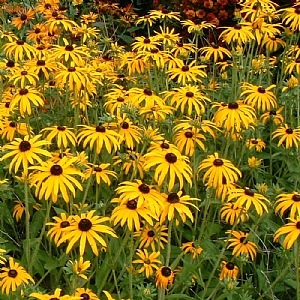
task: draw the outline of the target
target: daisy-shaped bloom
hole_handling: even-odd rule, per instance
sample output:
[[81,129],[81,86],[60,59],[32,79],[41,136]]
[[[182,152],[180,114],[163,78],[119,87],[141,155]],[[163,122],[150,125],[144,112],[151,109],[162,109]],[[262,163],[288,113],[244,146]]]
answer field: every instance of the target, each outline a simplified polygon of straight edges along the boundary
[[266,111],[266,110],[270,110],[277,107],[277,101],[276,96],[271,90],[277,85],[272,85],[267,88],[261,87],[263,86],[258,86],[247,83],[245,83],[242,87],[243,91],[241,94],[241,96],[247,95],[244,101],[244,103],[249,105],[259,110]]
[[85,43],[89,40],[96,37],[99,31],[98,29],[92,27],[88,27],[88,25],[83,23],[76,27],[72,30],[72,34],[76,35],[74,36],[76,37],[80,37],[80,38],[84,44]]
[[180,152],[183,153],[188,156],[192,156],[194,153],[196,147],[198,146],[203,150],[207,149],[202,141],[206,139],[204,135],[200,133],[200,129],[195,127],[191,127],[186,129],[181,129],[181,124],[179,124],[174,127],[175,132],[174,141]]
[[[26,210],[25,206],[22,202],[21,200],[15,200],[14,203],[16,203],[13,208],[13,217],[17,220],[15,221],[19,222]],[[39,204],[33,204],[32,206],[35,210],[39,210],[41,205]],[[24,177],[22,177],[16,176],[16,177],[19,181],[24,182]]]
[[111,185],[111,181],[110,176],[116,178],[117,178],[117,173],[113,171],[107,170],[107,168],[112,164],[108,163],[106,164],[104,163],[98,165],[88,164],[88,168],[84,173],[84,180],[86,180],[92,176],[93,175],[95,175],[97,184],[101,184],[99,183],[104,182],[108,185]]
[[252,156],[253,157],[249,157],[248,160],[248,166],[251,168],[257,168],[261,165],[262,161],[262,159],[257,159],[256,157]]
[[153,226],[146,225],[140,230],[134,233],[134,236],[139,238],[140,241],[139,248],[147,248],[151,247],[152,251],[156,251],[156,247],[164,249],[164,244],[162,243],[167,243],[167,238],[168,234],[167,231],[168,229],[166,225],[162,225],[162,224],[158,222]]
[[157,104],[153,106],[149,106],[151,105],[141,108],[140,107],[139,113],[142,115],[146,115],[146,119],[149,120],[153,120],[156,122],[158,122],[162,120],[165,120],[167,115],[172,115],[175,108],[171,106],[163,105],[159,105]]
[[14,165],[14,171],[16,174],[19,169],[22,163],[24,175],[26,176],[28,172],[28,168],[29,164],[34,164],[35,162],[42,163],[42,159],[41,156],[51,157],[51,154],[47,150],[41,149],[41,147],[49,144],[49,142],[44,140],[39,140],[42,135],[38,135],[30,139],[28,135],[23,138],[23,140],[19,138],[15,138],[12,142],[3,146],[3,150],[9,149],[8,153],[4,154],[1,160],[5,160],[8,158],[13,157],[13,158],[9,165],[9,172],[11,173]]
[[299,31],[300,29],[300,6],[297,2],[293,7],[290,7],[279,10],[281,13],[282,11],[282,23],[290,28],[293,32],[295,31]]
[[237,266],[232,262],[221,261],[221,269],[220,280],[226,279],[229,280],[231,279],[236,280],[238,275],[239,270]]
[[168,192],[172,190],[175,184],[176,178],[179,180],[179,188],[182,189],[185,181],[191,186],[193,181],[191,180],[192,174],[192,169],[189,163],[189,159],[185,156],[181,155],[179,151],[174,149],[170,149],[166,151],[155,150],[144,155],[145,159],[144,169],[148,170],[153,167],[155,167],[154,179],[160,187],[168,176],[169,177]]
[[79,261],[77,260],[73,261],[69,260],[70,265],[71,264],[73,272],[78,276],[86,280],[87,280],[87,276],[83,273],[89,269],[91,265],[90,261],[84,261],[83,255],[82,257],[81,255]]
[[36,84],[39,80],[39,76],[33,72],[27,67],[24,67],[23,65],[23,67],[16,70],[15,71],[9,79],[9,82],[15,86],[16,87],[25,88],[26,85],[29,85],[36,86]]
[[207,47],[202,47],[200,50],[200,54],[203,55],[205,60],[208,60],[213,59],[214,62],[225,59],[223,58],[225,57],[230,58],[232,57],[231,52],[227,49],[223,47],[217,45],[213,43],[211,46]]
[[82,298],[77,296],[71,296],[66,294],[63,296],[61,296],[62,292],[61,294],[62,290],[60,288],[56,288],[54,292],[54,294],[47,295],[47,294],[36,293],[32,293],[28,296],[41,300],[54,300],[52,299],[59,300],[82,300]]
[[263,124],[265,125],[267,122],[268,121],[274,122],[276,126],[277,125],[282,124],[284,122],[284,118],[281,113],[284,108],[284,105],[277,110],[272,110],[263,114],[262,114],[260,118]]
[[141,130],[139,126],[134,125],[132,121],[128,118],[120,118],[119,122],[118,123],[119,128],[118,133],[121,137],[121,141],[120,142],[124,141],[127,147],[127,148],[132,150],[135,148],[136,144],[139,144],[141,140]]
[[262,46],[264,46],[268,51],[273,52],[278,51],[278,50],[283,48],[286,46],[286,42],[282,39],[278,38],[275,34],[275,36],[271,35],[270,37],[268,34],[263,38],[262,42]]
[[80,299],[87,300],[85,299],[90,300],[99,300],[98,296],[89,289],[88,288],[84,289],[86,288],[77,288],[76,291],[75,296],[80,297]]
[[37,44],[41,41],[45,39],[48,33],[46,28],[44,24],[41,24],[37,23],[39,24],[35,24],[32,26],[32,30],[27,30],[27,39]]
[[4,255],[6,252],[6,250],[0,248],[0,264],[6,264],[4,263],[8,260],[4,257]]
[[140,180],[136,179],[136,182],[125,181],[120,184],[116,191],[119,196],[119,202],[122,204],[126,203],[130,200],[137,200],[137,207],[145,206],[148,207],[150,211],[157,215],[158,215],[163,207],[164,198],[162,194],[156,189],[152,186],[144,183]]
[[32,111],[31,105],[39,106],[43,106],[44,104],[43,96],[37,89],[32,87],[27,86],[24,88],[19,89],[18,93],[15,94],[10,104],[10,108],[11,112],[17,105],[22,117],[25,117],[25,114],[31,115]]
[[137,249],[136,254],[139,258],[140,259],[133,260],[132,263],[137,264],[142,264],[141,268],[136,270],[139,274],[145,272],[146,278],[148,278],[154,273],[154,269],[156,270],[159,268],[157,264],[162,264],[162,262],[157,258],[160,256],[160,252],[156,252],[148,253],[147,249],[142,249],[144,250]]
[[185,20],[181,22],[183,26],[183,27],[187,27],[188,33],[193,33],[198,34],[203,33],[203,30],[208,29],[212,29],[216,26],[210,23],[205,21],[198,22],[198,20],[197,19],[194,23],[192,20]]
[[79,66],[82,65],[83,59],[84,57],[88,57],[89,53],[86,47],[80,46],[75,45],[77,44],[71,44],[64,38],[63,37],[64,45],[64,46],[57,45],[53,45],[53,49],[51,49],[51,58],[56,61],[60,61],[60,59],[62,59],[66,62],[73,62],[75,66]]
[[285,71],[283,72],[290,74],[294,71],[298,74],[300,74],[300,58],[297,58],[295,61],[294,59],[290,61],[290,62],[286,64]]
[[30,9],[25,9],[21,10],[19,16],[14,18],[13,19],[11,23],[18,28],[19,31],[23,26],[29,22],[34,19],[35,12],[31,9],[33,8],[28,8]]
[[192,200],[200,201],[200,199],[190,197],[189,195],[183,195],[182,191],[176,192],[178,193],[173,192],[167,195],[168,194],[163,194],[165,199],[164,204],[164,208],[160,216],[160,220],[162,223],[165,221],[166,217],[169,221],[174,219],[175,218],[177,219],[179,215],[183,222],[186,222],[186,217],[188,217],[193,223],[194,217],[193,219],[193,214],[190,209],[189,206],[191,206],[198,210],[197,206],[190,201],[194,201]]
[[290,218],[296,218],[294,217],[300,216],[300,193],[294,191],[293,193],[289,194],[281,194],[277,196],[277,200],[275,204],[276,205],[275,212],[275,214],[279,212],[282,217],[288,209],[289,213]]
[[148,25],[151,27],[152,27],[154,23],[152,17],[149,15],[142,15],[144,16],[139,16],[139,17],[136,21],[135,23],[136,25],[143,24],[143,26]]
[[9,267],[2,267],[0,270],[1,270],[0,277],[0,284],[1,292],[7,294],[5,295],[10,295],[10,293],[16,291],[19,286],[24,287],[30,283],[30,282],[34,283],[33,279],[19,263],[15,262],[13,258],[11,256],[9,259]]
[[103,247],[107,248],[107,244],[102,235],[107,234],[116,238],[118,237],[110,226],[100,224],[109,221],[110,217],[101,217],[93,214],[97,211],[93,210],[92,211],[78,215],[73,216],[73,221],[67,229],[67,233],[58,241],[57,246],[67,241],[68,245],[66,251],[67,255],[74,246],[76,242],[79,242],[79,252],[81,257],[85,253],[86,241],[90,245],[93,252],[98,257],[99,253],[97,242]]
[[242,206],[237,203],[236,203],[229,201],[229,202],[222,204],[221,210],[220,211],[220,215],[221,219],[230,224],[230,225],[239,224],[239,223],[247,221],[249,217],[248,211]]
[[122,109],[126,104],[126,103],[130,102],[130,99],[128,95],[128,91],[126,90],[121,86],[117,86],[117,87],[112,89],[107,93],[105,95],[106,101],[104,104],[104,106],[108,112],[119,117],[121,116]]
[[169,80],[176,80],[176,82],[184,84],[184,85],[189,82],[193,82],[194,83],[202,81],[201,78],[203,78],[207,77],[207,73],[201,69],[207,68],[206,67],[206,65],[195,65],[196,61],[195,60],[186,65],[184,65],[181,67],[170,68],[167,72],[169,75]]
[[46,137],[46,140],[50,142],[55,138],[56,138],[57,145],[60,149],[62,145],[64,148],[68,148],[70,142],[75,148],[76,142],[76,137],[74,133],[72,131],[73,128],[69,128],[66,126],[60,126],[62,125],[56,126],[56,125],[51,127],[47,127],[41,130],[40,133],[46,132],[48,131],[49,132]]
[[268,208],[266,204],[266,203],[270,203],[270,202],[267,198],[260,194],[255,192],[253,189],[248,188],[242,189],[243,188],[239,188],[231,190],[228,196],[228,201],[233,201],[231,200],[236,199],[235,203],[239,206],[245,207],[244,208],[248,211],[252,205],[253,206],[254,206],[256,211],[258,215],[262,216],[264,211],[268,213]]
[[290,249],[298,239],[300,235],[300,216],[295,217],[297,218],[287,218],[290,222],[284,225],[277,230],[274,235],[274,241],[278,241],[279,237],[282,235],[287,234],[283,242],[283,247],[286,249]]
[[83,127],[77,135],[78,143],[81,143],[83,140],[83,145],[84,149],[88,143],[91,149],[95,146],[96,148],[96,153],[99,154],[104,145],[108,153],[112,153],[112,150],[117,151],[120,147],[120,141],[122,140],[122,136],[105,125],[100,124],[94,127],[93,126],[81,125]]
[[243,254],[245,254],[248,259],[250,257],[252,261],[254,260],[257,253],[257,246],[255,243],[248,240],[249,234],[250,233],[245,233],[241,231],[232,231],[230,230],[225,233],[230,234],[234,237],[231,237],[226,241],[230,243],[227,248],[228,249],[233,247],[234,248],[232,254],[233,255],[238,257],[239,256]]
[[272,133],[272,139],[274,139],[278,137],[280,137],[278,144],[278,146],[281,146],[284,142],[285,144],[286,149],[290,148],[294,146],[297,148],[299,147],[300,135],[300,129],[298,126],[296,129],[292,129],[289,125],[285,124],[281,126]]
[[206,186],[216,188],[222,185],[224,181],[233,183],[238,181],[242,174],[240,170],[232,164],[232,162],[226,159],[220,158],[218,153],[214,153],[213,155],[209,155],[207,159],[205,159],[201,162],[199,166],[198,171],[199,172],[207,168],[209,168],[205,173],[203,177],[203,183],[208,179]]
[[261,152],[264,148],[265,150],[266,145],[264,141],[259,138],[252,138],[248,140],[247,139],[246,146],[250,149],[254,149],[259,152]]
[[83,177],[84,175],[77,169],[71,165],[77,161],[77,157],[70,158],[64,157],[54,164],[51,160],[44,162],[40,162],[41,166],[33,166],[29,168],[35,170],[30,179],[31,186],[35,186],[35,196],[42,200],[43,196],[47,201],[51,195],[51,200],[56,203],[59,194],[61,194],[65,202],[69,203],[69,193],[70,191],[74,198],[76,194],[76,189],[83,190],[81,183],[74,177],[76,176]]
[[137,57],[139,52],[138,53],[132,52],[126,52],[124,53],[119,55],[120,65],[120,69],[125,68],[126,68],[129,76],[136,73],[141,74],[150,69],[150,64],[146,62],[145,62],[143,57],[139,56],[139,58]]
[[51,59],[43,57],[39,59],[37,58],[29,62],[28,61],[29,70],[37,75],[41,76],[41,73],[48,81],[50,78],[50,74],[57,70],[57,63]]
[[163,45],[166,45],[171,46],[180,40],[179,34],[178,33],[176,34],[174,33],[175,29],[175,28],[170,29],[169,27],[166,27],[165,31],[160,25],[160,32],[156,31],[153,31],[156,33],[155,40],[162,42]]
[[130,100],[133,104],[135,106],[142,106],[146,107],[148,106],[163,105],[164,103],[163,99],[162,99],[158,96],[149,88],[142,89],[138,88],[132,88],[128,90],[128,94],[130,98]]
[[72,30],[78,26],[76,22],[67,18],[63,13],[59,14],[55,11],[52,15],[45,23],[45,25],[51,35],[54,32],[63,30],[72,32]]
[[194,259],[203,252],[203,248],[199,246],[196,246],[194,242],[186,242],[185,244],[184,242],[180,248],[184,251],[185,254],[190,253],[192,254],[193,259]]
[[158,46],[161,44],[154,38],[156,37],[145,37],[141,36],[135,38],[136,41],[132,43],[132,48],[133,50],[142,51],[150,51],[154,49],[158,49]]
[[167,289],[169,284],[172,284],[174,280],[174,273],[170,267],[164,266],[162,267],[160,267],[156,272],[156,285],[157,287]]
[[164,8],[160,10],[150,10],[149,15],[152,20],[175,20],[180,21],[180,12],[169,11],[165,8]]
[[179,88],[174,88],[174,90],[165,93],[165,100],[170,99],[170,104],[174,106],[178,111],[179,107],[182,113],[183,114],[187,113],[190,117],[194,112],[198,115],[202,115],[205,111],[205,107],[207,103],[211,101],[208,97],[203,94],[198,86],[187,85]]
[[5,137],[8,141],[12,141],[14,138],[16,134],[22,135],[25,136],[29,134],[26,123],[18,123],[5,119],[4,122],[3,127],[0,131],[1,136],[4,140]]
[[[143,218],[149,225],[153,226],[153,219],[159,219],[156,215],[152,213],[149,207],[145,206],[144,204],[138,207],[138,202],[137,198],[132,200],[128,200],[125,204],[119,204],[112,212],[111,216],[111,220],[115,225],[119,223],[123,227],[126,223],[130,231],[134,231],[135,230],[140,231],[141,222],[140,218]],[[113,199],[112,202],[122,202],[118,199]]]
[[69,227],[72,221],[72,216],[67,216],[66,213],[61,213],[60,216],[61,217],[55,216],[52,218],[56,221],[54,222],[50,222],[46,223],[47,226],[51,226],[52,228],[48,231],[47,236],[50,236],[51,241],[53,239],[55,244],[57,244],[60,238],[62,238],[66,233],[67,232],[65,228]]
[[191,43],[184,43],[180,41],[177,41],[175,45],[174,44],[170,50],[170,51],[173,55],[175,58],[179,56],[186,57],[190,54],[188,53],[195,53],[196,51],[195,45]]
[[216,198],[218,198],[222,200],[222,202],[224,202],[228,194],[231,190],[236,188],[238,186],[233,182],[227,181],[225,177],[223,177],[222,180],[222,184],[217,187],[216,190]]
[[243,26],[240,24],[236,24],[235,26],[231,27],[224,27],[226,28],[221,34],[219,38],[223,40],[222,41],[228,43],[226,44],[235,43],[240,46],[249,42],[255,38],[252,32],[252,28],[250,28],[247,26]]
[[240,132],[243,128],[248,129],[250,125],[255,124],[256,122],[256,116],[254,108],[246,104],[242,101],[235,101],[237,102],[232,102],[228,104],[221,103],[217,103],[212,106],[212,108],[219,107],[214,116],[213,120],[218,127],[224,127],[228,131],[236,132]]
[[36,52],[34,47],[22,40],[17,40],[5,44],[3,47],[6,56],[10,59],[14,59],[15,62],[18,62],[19,60],[28,59],[32,59],[35,55]]

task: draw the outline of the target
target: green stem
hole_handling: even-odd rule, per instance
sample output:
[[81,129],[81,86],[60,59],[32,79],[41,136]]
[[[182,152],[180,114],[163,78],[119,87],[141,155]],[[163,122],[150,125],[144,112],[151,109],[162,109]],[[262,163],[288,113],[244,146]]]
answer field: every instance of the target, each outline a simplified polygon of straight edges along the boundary
[[172,227],[173,221],[172,219],[169,223],[168,232],[168,239],[167,250],[167,254],[165,264],[165,266],[168,266],[170,261],[171,249],[171,243]]
[[295,268],[296,275],[295,273],[296,277],[297,289],[296,288],[297,294],[297,298],[295,299],[299,300],[300,298],[300,289],[299,272],[299,263],[300,247],[300,240],[298,237],[298,241],[296,245],[295,254],[295,264],[296,270]]
[[131,232],[130,230],[130,258],[129,256],[130,263],[129,280],[129,291],[130,299],[133,299],[133,267],[132,263],[134,251],[133,234],[132,230]]
[[27,176],[26,175],[24,182],[24,192],[25,212],[25,222],[26,240],[26,244],[25,251],[27,260],[28,270],[29,274],[33,273],[30,271],[32,271],[30,267],[31,258],[30,247],[30,222],[29,203],[29,185]]

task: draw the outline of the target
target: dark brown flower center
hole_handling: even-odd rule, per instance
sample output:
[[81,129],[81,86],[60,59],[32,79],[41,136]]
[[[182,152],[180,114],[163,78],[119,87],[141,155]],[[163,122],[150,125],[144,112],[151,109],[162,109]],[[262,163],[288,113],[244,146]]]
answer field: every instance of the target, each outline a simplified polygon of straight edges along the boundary
[[245,236],[244,236],[240,238],[240,243],[246,244],[249,242],[247,241]]
[[156,47],[155,49],[151,49],[151,53],[154,54],[158,53],[159,51]]
[[145,95],[150,96],[152,96],[153,93],[152,93],[151,89],[147,88],[145,89],[143,90],[145,91],[143,91]]
[[29,89],[23,88],[21,89],[20,89],[19,93],[21,96],[24,95],[28,94],[29,91],[27,90]]
[[45,46],[41,45],[37,47],[37,50],[44,50],[45,48]]
[[58,12],[56,11],[55,10],[52,14],[52,17],[56,18],[58,16]]
[[245,194],[245,195],[253,197],[255,193],[254,190],[246,188],[244,192]]
[[192,98],[194,95],[194,93],[189,91],[190,92],[186,92],[186,97]]
[[300,201],[300,195],[298,194],[294,194],[292,198],[293,201],[298,202]]
[[228,108],[231,109],[238,109],[239,107],[238,103],[234,102],[232,102],[228,104]]
[[213,162],[213,165],[219,167],[217,166],[222,166],[224,164],[223,160],[218,158],[219,159],[215,159]]
[[258,86],[258,92],[261,93],[265,93],[266,92],[265,88],[260,86],[259,88]]
[[16,270],[12,269],[8,271],[8,276],[12,278],[16,278],[18,276],[18,272]]
[[45,9],[50,9],[51,8],[51,4],[47,3],[44,5]]
[[286,134],[293,134],[293,129],[289,128],[287,129],[286,130]]
[[65,228],[71,225],[70,224],[68,221],[62,221],[60,224],[60,228]]
[[155,234],[153,230],[149,230],[147,233],[148,237],[154,237],[155,235]]
[[65,131],[67,129],[63,126],[57,126],[57,130],[61,131]]
[[82,231],[89,231],[92,227],[93,224],[92,223],[89,219],[83,218],[83,220],[82,218],[78,224],[78,228]]
[[184,132],[186,133],[184,134],[186,138],[192,138],[193,137],[193,133],[189,131],[188,132]]
[[300,222],[299,220],[296,224],[296,228],[299,229],[300,229]]
[[230,262],[229,261],[226,265],[226,268],[229,270],[233,270],[235,266],[234,263]]
[[254,140],[251,140],[251,143],[255,145],[259,143],[258,142],[255,138]]
[[101,172],[104,170],[102,168],[97,166],[97,167],[94,168],[94,171],[97,172]]
[[7,67],[12,68],[15,66],[15,62],[11,60],[9,60],[6,64]]
[[143,42],[145,43],[143,44],[148,44],[152,41],[148,38],[145,38]]
[[131,210],[133,210],[137,209],[137,200],[135,199],[133,200],[129,200],[126,205],[127,208]]
[[165,277],[169,277],[172,273],[172,272],[171,268],[167,267],[163,267],[161,270],[161,274]]
[[35,34],[39,34],[41,32],[40,28],[36,28],[34,31]]
[[23,21],[27,20],[27,15],[22,13],[20,17],[21,20]]
[[117,100],[117,102],[124,102],[125,99],[122,97],[118,97]]
[[63,172],[63,170],[61,166],[57,164],[53,165],[50,169],[50,171],[51,175],[58,176],[62,174]]
[[234,29],[238,30],[242,29],[242,28],[241,24],[236,24],[234,27]]
[[180,202],[180,199],[178,195],[176,194],[178,193],[170,193],[167,198],[167,202],[172,203],[176,203]]
[[51,80],[49,83],[49,86],[55,86],[55,81]]
[[171,164],[176,162],[177,160],[177,156],[173,153],[167,153],[165,156],[166,161]]
[[45,60],[38,60],[37,62],[37,66],[45,66],[46,64]]
[[271,110],[269,113],[269,115],[273,115],[276,116],[276,114],[277,114],[275,110]]
[[139,185],[138,189],[139,189],[140,192],[144,194],[147,194],[151,191],[150,190],[149,186],[143,183],[144,184]]
[[16,41],[17,45],[21,46],[24,45],[25,42],[22,40],[18,40]]
[[59,298],[53,297],[48,300],[59,300]]
[[189,70],[189,66],[185,65],[180,69],[184,72],[188,72]]
[[103,133],[107,130],[106,129],[103,125],[98,125],[96,128],[96,132],[100,132]]
[[296,7],[298,8],[295,8],[295,12],[296,14],[300,14],[300,7]]
[[25,152],[30,150],[31,149],[31,145],[30,142],[26,141],[21,141],[21,143],[19,145],[19,149],[21,152]]
[[65,48],[66,51],[73,51],[74,49],[75,48],[71,45],[66,45]]
[[81,300],[89,300],[90,298],[90,296],[88,294],[84,293],[83,293],[79,296],[83,299]]
[[16,126],[16,123],[14,122],[10,122],[9,126],[13,128],[17,127]]
[[176,43],[178,47],[183,47],[184,44],[182,42],[178,42]]
[[25,76],[29,73],[25,70],[21,72],[22,77],[23,76]]
[[159,146],[163,149],[169,149],[170,148],[169,144],[168,144],[164,142]]
[[76,70],[76,68],[74,67],[69,67],[68,70],[68,72],[75,72]]
[[129,127],[129,123],[127,122],[123,122],[122,125],[122,129],[128,129]]
[[168,14],[170,12],[165,8],[164,8],[160,11],[164,14]]

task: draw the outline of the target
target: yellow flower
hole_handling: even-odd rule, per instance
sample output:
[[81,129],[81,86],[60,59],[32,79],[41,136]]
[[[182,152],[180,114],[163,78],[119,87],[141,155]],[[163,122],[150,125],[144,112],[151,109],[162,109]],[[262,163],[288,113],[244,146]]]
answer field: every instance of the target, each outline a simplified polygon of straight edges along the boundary
[[222,280],[226,278],[229,280],[231,279],[236,280],[238,275],[239,270],[237,266],[232,262],[230,262],[222,261],[221,265],[221,269],[220,280]]
[[297,148],[299,147],[300,135],[300,129],[298,126],[296,129],[292,129],[291,127],[286,124],[285,124],[281,126],[272,133],[272,139],[279,137],[280,137],[278,144],[278,146],[281,146],[285,141],[285,145],[286,149],[290,148],[294,146]]
[[22,40],[15,40],[17,41],[12,41],[8,43],[6,43],[3,47],[4,50],[6,55],[9,59],[13,59],[14,57],[14,61],[17,62],[26,58],[31,59],[34,57],[36,52],[34,47],[30,45]]
[[253,149],[253,147],[256,151],[261,152],[264,148],[265,150],[266,145],[264,141],[259,138],[252,138],[248,140],[247,139],[246,145],[249,149]]
[[203,252],[203,248],[199,246],[196,246],[194,242],[186,242],[185,244],[184,242],[180,248],[184,251],[185,254],[190,253],[192,254],[193,259],[194,259]]
[[50,142],[56,137],[57,143],[57,145],[60,149],[63,144],[64,149],[65,147],[66,149],[69,145],[69,141],[75,148],[76,142],[76,137],[74,133],[72,131],[73,128],[68,128],[67,126],[63,126],[59,125],[60,126],[54,126],[45,128],[40,131],[40,133],[47,131],[50,131],[46,137],[46,140]]
[[229,201],[229,202],[222,204],[222,209],[221,207],[220,213],[221,219],[230,224],[230,225],[239,224],[239,223],[247,221],[249,217],[248,211],[242,206],[240,204]]
[[243,26],[240,24],[236,24],[235,26],[231,27],[225,27],[226,29],[221,33],[220,38],[224,42],[228,44],[233,43],[235,43],[240,46],[249,42],[255,38],[252,32],[252,28],[251,28],[247,26]]
[[111,164],[109,163],[105,164],[104,163],[97,165],[89,164],[88,168],[84,173],[84,180],[88,179],[89,178],[93,175],[95,175],[97,184],[99,184],[103,181],[104,182],[108,185],[111,185],[111,179],[108,177],[111,176],[117,179],[117,173],[113,171],[107,170],[107,169]]
[[174,273],[170,267],[164,266],[162,267],[160,267],[156,272],[156,286],[158,287],[167,289],[169,284],[172,284],[174,280]]
[[74,261],[69,260],[69,261],[72,266],[73,272],[80,277],[86,280],[87,280],[87,276],[84,273],[91,265],[90,261],[84,261],[83,257],[81,255],[79,261],[76,260]]
[[281,216],[285,216],[284,215],[287,210],[289,211],[289,216],[292,218],[296,218],[294,217],[300,216],[300,193],[294,191],[293,193],[289,194],[280,194],[276,197],[277,199],[276,204],[275,213],[279,212]]
[[262,159],[258,159],[255,157],[250,157],[252,158],[248,158],[248,164],[250,168],[256,168],[260,166],[262,162]]

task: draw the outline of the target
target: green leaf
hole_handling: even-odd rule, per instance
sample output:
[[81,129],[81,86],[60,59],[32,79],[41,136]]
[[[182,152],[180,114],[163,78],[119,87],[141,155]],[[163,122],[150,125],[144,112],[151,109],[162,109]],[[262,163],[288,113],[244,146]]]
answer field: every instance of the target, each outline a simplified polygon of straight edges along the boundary
[[179,300],[185,299],[189,300],[193,300],[195,299],[191,297],[183,294],[174,294],[172,295],[166,296],[165,299],[172,299],[176,300],[181,299]]
[[123,40],[123,41],[127,43],[131,43],[135,41],[135,39],[130,36],[126,35],[119,35],[119,38]]

